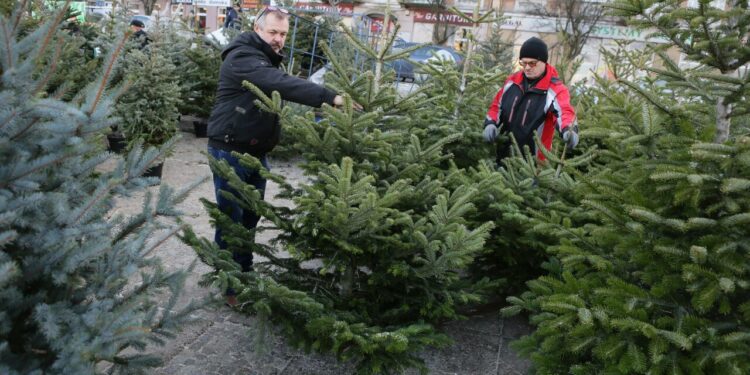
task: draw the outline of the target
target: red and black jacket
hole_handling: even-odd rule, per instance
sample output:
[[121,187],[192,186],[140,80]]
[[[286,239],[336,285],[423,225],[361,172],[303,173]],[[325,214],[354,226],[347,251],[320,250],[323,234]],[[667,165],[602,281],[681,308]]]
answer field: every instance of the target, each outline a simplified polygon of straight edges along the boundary
[[[570,104],[570,95],[568,89],[559,78],[556,69],[547,63],[545,75],[532,87],[524,92],[523,85],[524,76],[522,70],[511,75],[496,95],[489,108],[485,122],[485,126],[491,123],[500,127],[502,133],[512,133],[521,148],[527,144],[532,152],[536,152],[536,147],[533,137],[534,131],[538,132],[542,144],[549,150],[551,146],[555,128],[561,133],[567,126],[576,126],[576,117],[574,109]],[[510,144],[498,148],[498,159],[508,155]],[[537,157],[541,160],[545,159],[541,152],[537,152]]]

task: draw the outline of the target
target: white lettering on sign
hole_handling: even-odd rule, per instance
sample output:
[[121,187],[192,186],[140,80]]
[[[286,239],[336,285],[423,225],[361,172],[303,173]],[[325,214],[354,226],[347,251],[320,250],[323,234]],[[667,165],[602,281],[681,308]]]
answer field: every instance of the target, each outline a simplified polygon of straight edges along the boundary
[[[296,9],[309,11],[313,11],[325,13],[333,13],[334,11],[332,7],[328,4],[322,3],[304,3],[300,2],[295,4],[294,7]],[[343,16],[353,16],[353,3],[347,3],[345,4],[338,4],[337,7],[339,14]]]
[[461,17],[455,14],[451,13],[435,13],[427,11],[418,10],[414,12],[414,21],[424,23],[444,23],[456,25],[467,26],[473,25],[472,23]]
[[231,0],[196,0],[196,5],[201,6],[213,6],[226,7],[231,6]]
[[[566,20],[565,18],[555,19],[519,14],[506,13],[501,25],[501,29],[505,29],[546,33],[552,33],[557,32],[557,27],[564,27]],[[649,37],[650,32],[641,30],[631,27],[607,24],[598,24],[593,27],[591,31],[590,37],[604,39],[619,39],[639,41],[646,41],[660,43],[666,42],[666,39],[657,37]]]

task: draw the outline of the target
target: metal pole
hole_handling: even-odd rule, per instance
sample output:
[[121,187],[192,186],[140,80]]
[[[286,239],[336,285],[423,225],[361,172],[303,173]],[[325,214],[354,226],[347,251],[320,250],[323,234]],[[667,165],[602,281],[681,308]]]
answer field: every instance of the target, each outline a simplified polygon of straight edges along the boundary
[[334,48],[334,31],[329,30],[328,45],[331,50],[335,49]]
[[309,68],[308,77],[312,75],[312,71],[315,57],[315,52],[317,45],[317,41],[319,29],[319,26],[316,22],[316,26],[314,36],[313,44],[311,54],[311,59]]
[[294,14],[295,19],[293,33],[291,41],[290,51],[289,58],[289,63],[290,67],[292,67],[289,71],[291,72],[294,64],[293,55],[295,48],[296,35],[298,26],[299,18],[299,16],[295,15]]

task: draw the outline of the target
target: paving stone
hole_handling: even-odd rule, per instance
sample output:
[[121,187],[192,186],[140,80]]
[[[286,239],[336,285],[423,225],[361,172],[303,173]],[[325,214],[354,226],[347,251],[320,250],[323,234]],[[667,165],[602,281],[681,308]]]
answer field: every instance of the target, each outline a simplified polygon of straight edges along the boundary
[[503,337],[507,338],[516,339],[529,334],[532,332],[531,326],[527,322],[527,317],[522,315],[518,315],[512,317],[504,318],[505,326],[504,324]]
[[496,374],[500,375],[503,374],[526,374],[530,368],[530,362],[519,357],[516,352],[505,345],[500,351],[498,358],[499,358]]

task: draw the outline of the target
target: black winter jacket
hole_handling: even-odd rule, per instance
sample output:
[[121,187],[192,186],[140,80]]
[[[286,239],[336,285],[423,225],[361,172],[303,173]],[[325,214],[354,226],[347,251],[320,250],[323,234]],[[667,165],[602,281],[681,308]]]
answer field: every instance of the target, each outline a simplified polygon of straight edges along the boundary
[[280,139],[280,125],[277,115],[262,111],[255,105],[256,95],[242,86],[242,81],[246,80],[258,87],[269,97],[273,91],[278,91],[282,99],[318,108],[324,103],[333,104],[336,93],[323,87],[302,79],[288,75],[278,68],[283,58],[254,32],[245,32],[233,40],[222,52],[222,62],[216,98],[208,124],[209,145],[218,149],[248,153],[255,156],[261,156],[273,149]]

